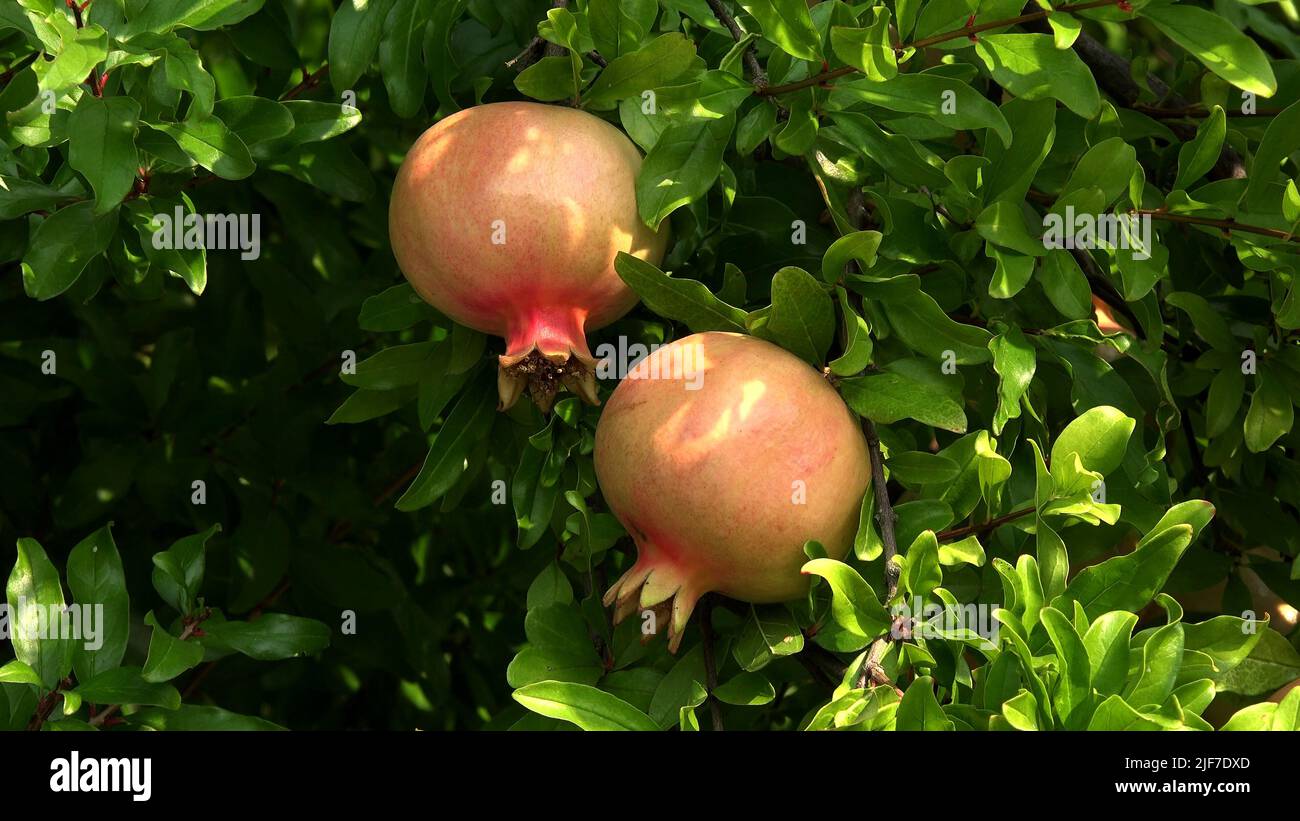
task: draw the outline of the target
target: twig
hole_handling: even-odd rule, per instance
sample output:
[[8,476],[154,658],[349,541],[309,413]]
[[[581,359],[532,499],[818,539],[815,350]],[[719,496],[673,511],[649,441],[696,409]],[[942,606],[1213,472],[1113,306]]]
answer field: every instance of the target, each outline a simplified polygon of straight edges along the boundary
[[713,731],[724,731],[720,704],[713,694],[718,684],[717,668],[714,651],[714,635],[711,621],[714,603],[712,594],[705,594],[700,603],[699,616],[703,640],[702,649],[706,677],[707,701],[710,709]]
[[6,85],[12,78],[16,74],[34,63],[39,56],[39,52],[27,56],[0,74],[0,85]]
[[[758,60],[755,47],[752,42],[745,47],[742,58],[749,72],[751,80],[757,92],[761,94],[768,85],[768,79],[767,74]],[[740,42],[746,35],[729,11],[722,0],[707,0],[709,6],[715,17],[731,34],[735,41]]]
[[[867,443],[872,477],[872,488],[875,495],[876,520],[880,528],[883,545],[884,575],[886,591],[885,599],[886,605],[896,597],[901,570],[895,560],[897,553],[895,526],[897,519],[887,488],[879,439],[874,423],[869,419],[864,418],[862,424]],[[884,672],[881,662],[896,636],[901,636],[902,631],[910,628],[910,624],[901,625],[896,618],[888,632],[874,641],[862,664],[857,684],[861,688],[866,688],[868,684],[885,685],[898,689]]]
[[897,554],[897,544],[895,530],[897,515],[893,509],[886,484],[878,434],[873,421],[863,418],[863,427],[867,442],[871,467],[873,492],[875,496],[875,518],[880,527],[883,546],[883,556],[885,563],[886,603],[896,596],[899,579],[899,569],[893,560]]
[[1233,219],[1217,219],[1190,215],[1172,214],[1159,209],[1133,209],[1129,213],[1141,216],[1149,216],[1153,219],[1170,222],[1198,225],[1217,228],[1230,236],[1233,231],[1243,232],[1272,237],[1291,242],[1300,242],[1300,237],[1286,231],[1238,222]]
[[305,68],[303,70],[304,76],[303,80],[280,97],[280,101],[284,101],[293,99],[304,93],[317,87],[321,81],[329,72],[329,68],[328,64],[324,64],[314,72],[308,73]]
[[982,534],[996,529],[1002,525],[1034,513],[1037,508],[1030,506],[981,523],[954,528],[936,533],[937,541],[943,542],[963,539],[969,536]]

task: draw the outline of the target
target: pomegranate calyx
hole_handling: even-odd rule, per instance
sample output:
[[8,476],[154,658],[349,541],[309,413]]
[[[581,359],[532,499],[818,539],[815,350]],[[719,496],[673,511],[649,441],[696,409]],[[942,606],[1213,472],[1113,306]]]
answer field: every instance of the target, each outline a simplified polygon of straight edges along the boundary
[[668,650],[675,655],[680,645],[688,621],[700,597],[707,592],[681,569],[667,562],[647,560],[642,549],[642,556],[604,595],[603,604],[615,607],[614,623],[618,624],[628,616],[640,610],[655,610],[656,626],[660,619],[668,618]]
[[590,404],[600,405],[595,378],[595,359],[574,350],[564,353],[544,353],[535,345],[524,353],[500,356],[498,376],[499,410],[507,410],[513,406],[525,389],[543,414],[549,413],[554,404],[555,397],[561,387],[565,387]]

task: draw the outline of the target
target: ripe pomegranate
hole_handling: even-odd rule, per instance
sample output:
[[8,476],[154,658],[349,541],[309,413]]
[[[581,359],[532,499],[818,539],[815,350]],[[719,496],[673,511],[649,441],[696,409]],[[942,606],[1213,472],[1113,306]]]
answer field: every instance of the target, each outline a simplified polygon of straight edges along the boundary
[[606,502],[637,544],[638,560],[604,595],[605,605],[617,604],[616,621],[641,608],[670,609],[669,648],[675,653],[687,621],[700,596],[712,590],[753,604],[786,601],[807,592],[808,578],[801,575],[805,541],[818,539],[834,559],[844,557],[855,535],[860,504],[871,478],[866,443],[850,411],[820,374],[794,355],[756,337],[715,332],[692,335],[656,350],[637,364],[614,392],[600,418],[595,439],[595,471]]
[[652,232],[639,218],[633,185],[642,159],[635,145],[613,125],[577,109],[512,101],[468,108],[439,121],[419,138],[403,161],[392,192],[389,215],[390,240],[400,268],[422,298],[458,323],[507,339],[499,373],[501,409],[511,407],[526,385],[542,411],[548,411],[561,384],[594,404],[598,403],[591,356],[584,332],[604,326],[625,314],[638,300],[613,269],[614,258],[621,250],[658,265],[668,242],[667,229]]

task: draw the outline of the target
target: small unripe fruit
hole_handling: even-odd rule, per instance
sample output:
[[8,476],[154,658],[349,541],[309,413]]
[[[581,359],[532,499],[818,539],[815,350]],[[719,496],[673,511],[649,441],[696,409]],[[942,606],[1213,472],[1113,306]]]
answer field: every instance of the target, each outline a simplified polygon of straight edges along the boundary
[[638,299],[614,271],[614,259],[622,251],[658,265],[667,245],[667,229],[654,233],[639,219],[634,184],[642,159],[635,145],[617,128],[591,114],[565,107],[515,102],[476,106],[451,115],[427,130],[409,151],[396,178],[389,210],[390,240],[400,268],[422,298],[460,324],[506,338],[506,353],[499,358],[501,407],[510,407],[526,386],[543,411],[548,410],[561,383],[593,403],[597,401],[592,358],[584,333],[608,324],[632,309]]
[[638,560],[606,593],[605,604],[617,604],[616,619],[672,600],[668,647],[675,652],[690,613],[701,595],[713,591],[753,604],[786,601],[806,593],[809,581],[799,571],[807,559],[803,547],[808,540],[819,540],[831,557],[840,559],[850,550],[870,475],[867,446],[855,419],[831,385],[813,368],[787,351],[753,336],[702,332],[651,352],[620,383],[602,413],[596,433],[595,468],[604,499],[637,544]]

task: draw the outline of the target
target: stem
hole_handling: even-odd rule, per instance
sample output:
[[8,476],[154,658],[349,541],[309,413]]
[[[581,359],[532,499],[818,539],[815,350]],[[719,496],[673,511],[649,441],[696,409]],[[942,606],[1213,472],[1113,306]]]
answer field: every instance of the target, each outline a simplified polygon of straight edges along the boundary
[[867,442],[871,466],[873,491],[875,495],[876,520],[880,528],[884,547],[883,554],[885,566],[886,604],[896,596],[899,579],[899,569],[893,561],[897,554],[897,544],[895,532],[897,517],[888,494],[878,434],[873,421],[863,418],[863,427]]
[[294,99],[301,94],[313,89],[318,86],[323,78],[328,74],[329,68],[328,64],[324,64],[314,72],[308,73],[304,67],[304,77],[302,81],[279,98],[282,101]]
[[[1050,10],[1041,9],[1014,17],[975,25],[969,24],[958,29],[931,36],[911,43],[895,47],[896,52],[911,49],[920,49],[963,37],[973,38],[980,32],[1038,20],[1057,12],[1065,13],[1118,5],[1121,0],[1088,0],[1088,2],[1063,5]],[[822,84],[859,71],[851,65],[820,73],[796,82],[756,89],[755,93],[764,96],[775,96]]]
[[[725,6],[722,0],[707,0],[709,6],[715,17],[731,34],[734,40],[738,42],[744,39],[746,35]],[[759,93],[768,86],[768,78],[757,58],[755,49],[752,43],[746,47],[742,58],[751,75],[751,81]]]
[[1031,506],[1004,515],[982,523],[969,525],[942,531],[936,534],[937,541],[943,542],[963,539],[969,536],[981,534],[994,530],[1002,525],[1034,513],[1036,508]]
[[1230,236],[1232,231],[1251,233],[1280,239],[1291,242],[1300,242],[1300,237],[1286,231],[1238,222],[1231,218],[1220,219],[1168,213],[1158,209],[1134,209],[1129,212],[1134,215],[1149,216],[1154,219],[1170,222],[1199,225],[1218,228]]
[[699,618],[703,637],[702,650],[706,676],[707,701],[710,709],[713,730],[720,731],[724,730],[719,701],[712,695],[718,684],[717,669],[714,651],[714,635],[711,621],[714,604],[712,593],[701,598]]
[[[886,484],[878,434],[873,421],[863,418],[863,428],[868,446],[876,508],[876,520],[880,527],[883,545],[884,573],[886,592],[885,601],[887,605],[896,597],[900,573],[898,565],[894,560],[897,554],[895,527],[897,516],[893,509]],[[875,640],[863,662],[857,683],[858,688],[866,688],[868,683],[890,686],[901,696],[902,692],[885,674],[881,662],[894,639],[900,625],[895,621],[886,634]]]

